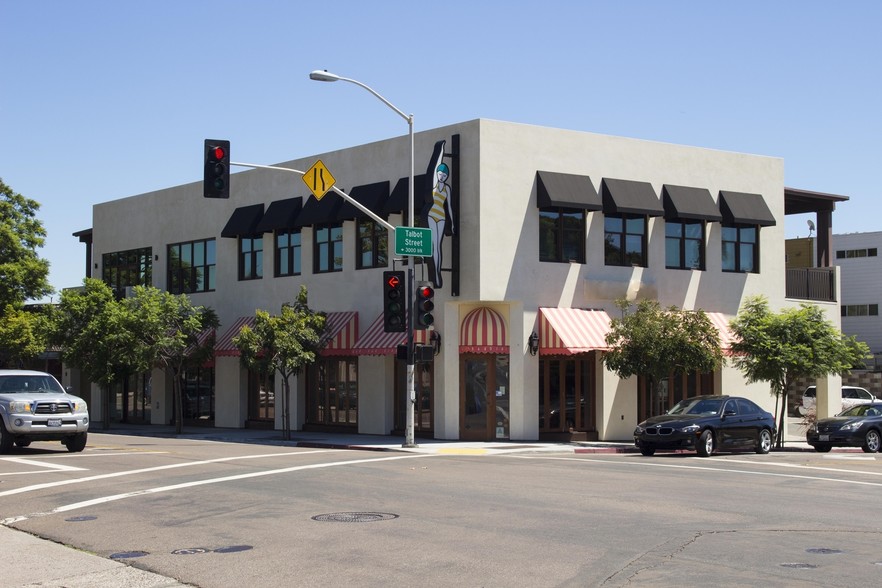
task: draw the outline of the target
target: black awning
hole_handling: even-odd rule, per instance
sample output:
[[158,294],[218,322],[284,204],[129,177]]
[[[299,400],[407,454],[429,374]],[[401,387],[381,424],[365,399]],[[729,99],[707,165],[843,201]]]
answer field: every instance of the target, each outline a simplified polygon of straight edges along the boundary
[[262,233],[274,232],[278,230],[294,228],[294,222],[302,208],[302,197],[297,197],[274,201],[270,204],[256,228],[257,232]]
[[[387,215],[393,213],[399,213],[406,214],[408,210],[408,177],[399,179],[382,208],[382,214]],[[418,202],[417,211],[421,210],[422,206],[423,198],[420,193],[420,187],[426,184],[426,174],[420,174],[415,176],[415,196]]]
[[537,204],[538,208],[556,207],[598,211],[603,209],[601,200],[589,177],[585,176],[563,173],[544,171],[537,171]]
[[772,226],[776,225],[775,219],[763,197],[759,194],[744,193],[727,191],[720,191],[720,208],[724,223],[731,224],[741,224],[765,226]]
[[250,205],[236,208],[221,233],[221,236],[227,238],[236,238],[242,236],[253,236],[261,233],[256,229],[262,219],[264,212],[264,203]]
[[[383,211],[384,206],[388,200],[390,195],[389,187],[390,181],[383,181],[354,187],[348,195],[354,199],[362,205],[379,216],[385,218],[388,214]],[[364,218],[369,216],[349,202],[345,202],[340,210],[339,220],[350,220]]]
[[304,226],[317,225],[339,222],[340,210],[344,202],[343,198],[332,191],[324,195],[321,200],[311,197],[307,199],[298,215],[293,223],[293,228],[300,228]]
[[722,216],[718,206],[714,202],[709,190],[702,188],[679,186],[665,184],[662,189],[662,195],[665,217],[671,219],[694,219],[712,221],[722,221]]
[[648,182],[603,178],[601,185],[603,212],[613,214],[635,214],[653,216],[661,216],[665,213],[662,205],[652,186]]

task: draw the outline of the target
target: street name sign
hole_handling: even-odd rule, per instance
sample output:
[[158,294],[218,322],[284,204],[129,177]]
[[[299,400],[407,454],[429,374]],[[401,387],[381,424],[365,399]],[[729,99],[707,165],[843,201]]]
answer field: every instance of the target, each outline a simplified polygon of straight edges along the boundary
[[425,257],[432,257],[432,239],[431,230],[427,228],[411,227],[405,227],[399,226],[395,228],[395,242],[394,255]]

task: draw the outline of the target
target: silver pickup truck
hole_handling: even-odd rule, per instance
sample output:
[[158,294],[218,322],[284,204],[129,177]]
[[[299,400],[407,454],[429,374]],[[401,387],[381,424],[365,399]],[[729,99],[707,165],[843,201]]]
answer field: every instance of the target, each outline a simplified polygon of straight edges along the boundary
[[82,399],[67,393],[55,378],[47,373],[25,370],[0,370],[0,454],[9,452],[13,446],[26,447],[33,441],[61,441],[70,452],[80,452],[86,447],[89,418],[87,403]]

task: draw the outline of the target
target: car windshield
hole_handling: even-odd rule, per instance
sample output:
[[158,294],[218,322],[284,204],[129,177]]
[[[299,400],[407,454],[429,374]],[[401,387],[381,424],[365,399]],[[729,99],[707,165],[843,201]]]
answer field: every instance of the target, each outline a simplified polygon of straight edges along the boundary
[[723,402],[723,398],[705,399],[697,399],[693,398],[684,400],[678,403],[666,413],[673,415],[689,414],[694,415],[704,414],[705,415],[714,415],[719,413]]
[[882,415],[882,405],[860,404],[845,410],[838,414],[841,416],[856,417],[873,416],[878,416]]
[[11,394],[20,393],[24,394],[41,393],[65,393],[64,389],[58,383],[54,378],[44,375],[4,375],[0,377],[0,394]]

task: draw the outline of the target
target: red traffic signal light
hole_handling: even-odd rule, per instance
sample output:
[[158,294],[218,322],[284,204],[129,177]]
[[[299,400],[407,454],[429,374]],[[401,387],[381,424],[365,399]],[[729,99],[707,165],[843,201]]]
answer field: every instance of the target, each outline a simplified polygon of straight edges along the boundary
[[428,282],[421,282],[417,285],[415,306],[416,312],[416,323],[414,328],[419,329],[426,329],[434,323],[434,317],[432,313],[434,309],[434,304],[433,300],[434,294],[434,290]]
[[204,175],[203,196],[207,198],[229,198],[229,190],[230,162],[229,158],[230,150],[230,142],[226,140],[205,140],[204,147]]
[[384,324],[384,332],[405,332],[407,328],[406,319],[406,302],[404,294],[405,276],[403,271],[385,271],[383,276],[384,284],[383,316]]

